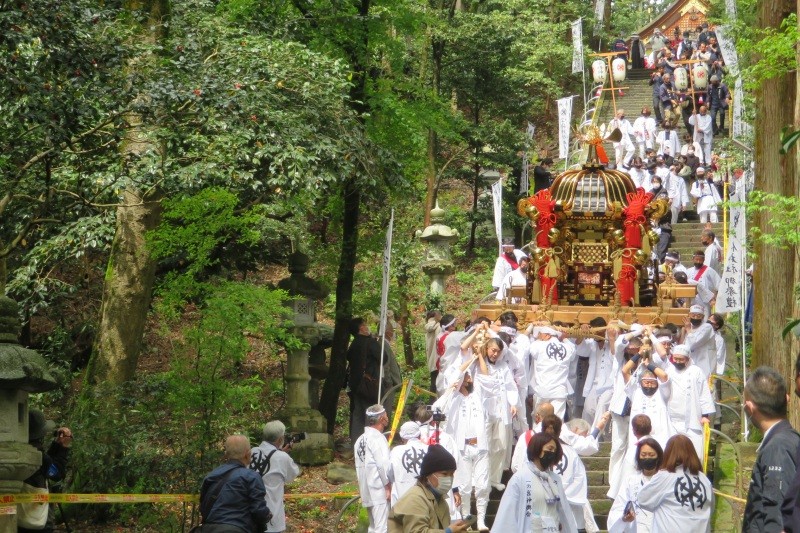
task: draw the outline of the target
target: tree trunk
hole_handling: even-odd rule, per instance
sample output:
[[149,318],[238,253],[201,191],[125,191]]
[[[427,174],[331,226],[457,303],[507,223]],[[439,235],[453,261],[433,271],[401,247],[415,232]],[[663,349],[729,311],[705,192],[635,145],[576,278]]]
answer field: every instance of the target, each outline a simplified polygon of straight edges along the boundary
[[161,204],[156,198],[144,200],[134,191],[126,190],[123,194],[123,204],[117,210],[117,226],[105,278],[100,324],[97,341],[87,371],[87,383],[92,386],[102,382],[120,384],[134,378],[151,298],[155,275],[155,264],[146,248],[145,233],[158,227],[161,216]]
[[[754,270],[754,303],[755,325],[753,333],[753,352],[751,366],[767,365],[772,366],[793,382],[794,375],[793,366],[797,342],[781,338],[781,331],[797,307],[791,286],[792,282],[797,280],[798,270],[795,253],[792,249],[786,250],[756,242],[755,249],[758,258]],[[795,100],[798,92],[795,72],[762,82],[756,94],[755,189],[793,197],[799,193],[796,158],[794,154],[780,156],[778,150],[782,127],[791,123],[790,117],[795,117]],[[760,0],[758,8],[760,28],[778,28],[786,16],[795,10],[795,3],[785,0]],[[763,231],[767,231],[770,214],[766,212],[759,215],[754,222]],[[795,412],[795,423],[798,418]]]
[[[154,192],[144,195],[141,191],[130,188],[122,192],[122,203],[117,209],[116,230],[105,278],[100,322],[96,343],[87,368],[86,381],[91,387],[100,383],[121,384],[134,378],[151,300],[155,276],[155,264],[145,244],[145,233],[158,227],[161,217],[160,193]],[[153,45],[164,36],[164,21],[168,13],[168,0],[130,0],[125,3],[126,10],[148,13],[147,20],[142,23],[140,37]],[[140,154],[154,147],[139,116],[131,113],[127,118],[130,125],[121,147],[121,157],[126,160],[133,154]],[[136,69],[135,62],[150,61],[152,57],[134,58],[129,68]]]
[[328,432],[333,434],[340,391],[345,383],[346,373],[346,355],[350,337],[349,324],[352,317],[352,303],[354,271],[357,262],[358,224],[360,205],[360,193],[355,178],[350,177],[343,186],[342,242],[336,289],[335,325],[328,376],[325,380],[320,399],[320,410],[328,422]]
[[414,356],[410,326],[410,314],[408,308],[408,294],[405,288],[409,285],[409,276],[404,261],[397,270],[398,298],[398,322],[401,329],[404,357],[406,368],[413,368],[414,364]]
[[[342,190],[343,204],[341,249],[336,288],[335,322],[329,371],[322,390],[320,401],[320,411],[328,423],[328,432],[332,434],[334,430],[340,392],[345,382],[346,374],[346,359],[349,340],[349,324],[352,317],[352,304],[354,273],[358,255],[358,237],[361,193],[356,175],[350,175],[344,183]],[[350,92],[350,104],[363,123],[370,109],[366,93],[366,85],[370,60],[368,52],[369,38],[368,18],[370,9],[370,0],[361,0],[359,4],[359,24],[354,26],[354,33],[359,33],[358,38],[353,39],[354,44],[345,51],[350,61],[353,74]]]

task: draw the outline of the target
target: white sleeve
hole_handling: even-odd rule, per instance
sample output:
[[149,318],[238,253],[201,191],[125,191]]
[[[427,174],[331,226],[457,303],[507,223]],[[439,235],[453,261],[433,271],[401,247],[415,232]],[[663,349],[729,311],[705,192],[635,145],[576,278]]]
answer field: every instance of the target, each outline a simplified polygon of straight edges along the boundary
[[608,514],[607,521],[608,533],[631,533],[635,532],[636,521],[626,522],[622,520],[625,508],[628,502],[631,501],[631,497],[628,484],[626,484],[618,493]]
[[638,496],[638,503],[640,507],[647,511],[654,512],[662,503],[669,487],[671,483],[673,474],[664,470],[662,470],[652,477],[649,482],[645,483],[640,490]]
[[511,463],[511,469],[513,473],[515,473],[524,467],[526,461],[528,460],[527,455],[527,446],[525,440],[527,430],[519,437],[513,452]]

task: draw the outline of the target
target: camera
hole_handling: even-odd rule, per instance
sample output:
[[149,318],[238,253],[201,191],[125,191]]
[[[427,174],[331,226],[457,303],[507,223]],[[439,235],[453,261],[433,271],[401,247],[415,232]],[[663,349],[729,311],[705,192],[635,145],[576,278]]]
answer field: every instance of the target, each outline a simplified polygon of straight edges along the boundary
[[286,443],[291,444],[295,444],[300,442],[306,439],[307,435],[305,432],[299,432],[301,433],[288,434],[285,438]]
[[430,405],[426,406],[427,410],[432,412],[432,421],[438,423],[446,421],[446,415],[438,408],[434,408]]

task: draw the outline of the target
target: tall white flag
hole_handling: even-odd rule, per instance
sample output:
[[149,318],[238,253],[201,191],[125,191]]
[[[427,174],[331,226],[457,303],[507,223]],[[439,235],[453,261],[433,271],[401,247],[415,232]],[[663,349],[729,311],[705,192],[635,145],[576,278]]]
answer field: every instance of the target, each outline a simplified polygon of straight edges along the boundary
[[582,33],[582,18],[580,18],[572,23],[573,56],[572,63],[572,73],[581,73],[584,69],[584,59]]
[[530,162],[529,160],[528,151],[532,145],[532,141],[535,133],[535,126],[529,122],[526,131],[527,139],[525,151],[523,153],[522,170],[520,180],[520,194],[529,194],[529,166]]
[[565,159],[568,157],[569,149],[570,126],[572,109],[572,103],[573,97],[570,96],[557,100],[558,108],[559,140],[559,158]]
[[497,180],[491,187],[495,224],[499,250],[502,251],[502,180]]
[[385,335],[386,323],[388,312],[388,298],[390,278],[390,269],[392,245],[393,224],[394,214],[394,209],[392,209],[389,225],[387,230],[385,246],[383,256],[383,277],[382,282],[380,328],[379,335],[382,339]]
[[742,269],[745,268],[743,264],[743,248],[742,244],[737,237],[731,237],[728,242],[728,252],[724,264],[724,269],[717,296],[715,310],[720,313],[726,313],[742,310]]

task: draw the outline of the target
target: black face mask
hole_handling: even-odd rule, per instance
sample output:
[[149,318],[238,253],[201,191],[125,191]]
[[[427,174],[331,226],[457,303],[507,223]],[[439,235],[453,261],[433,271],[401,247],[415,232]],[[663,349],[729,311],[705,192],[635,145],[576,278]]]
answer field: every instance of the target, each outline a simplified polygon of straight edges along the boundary
[[685,369],[686,367],[686,363],[673,363],[673,365],[676,369],[677,370],[681,371]]
[[703,324],[703,319],[690,319],[690,323],[691,323],[693,327],[698,327]]
[[472,393],[474,389],[474,383],[472,382],[470,382],[466,384],[465,383],[464,387],[467,393]]
[[653,396],[657,391],[659,387],[642,387],[642,390],[645,395],[649,397]]
[[693,263],[694,267],[699,269],[703,267],[703,262],[695,262]]
[[544,451],[542,456],[540,459],[541,464],[544,469],[548,469],[556,464],[556,451]]
[[640,458],[639,463],[641,470],[646,471],[651,471],[657,468],[658,464],[658,457],[654,458]]

